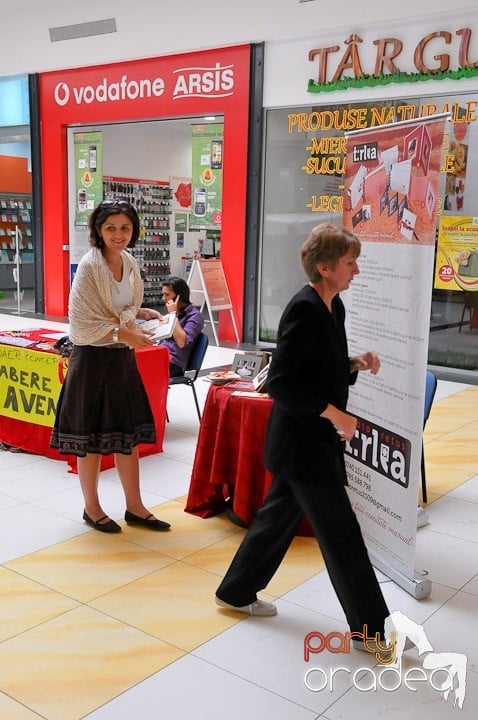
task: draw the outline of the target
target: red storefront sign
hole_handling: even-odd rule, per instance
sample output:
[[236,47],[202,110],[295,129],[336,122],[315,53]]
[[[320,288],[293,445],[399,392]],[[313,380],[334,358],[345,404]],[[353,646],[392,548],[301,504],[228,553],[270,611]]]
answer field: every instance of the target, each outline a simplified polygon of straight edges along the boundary
[[[40,101],[42,156],[44,257],[45,267],[45,313],[64,317],[67,312],[69,287],[67,254],[63,249],[68,243],[68,226],[67,127],[108,123],[220,114],[224,116],[224,144],[227,148],[229,162],[224,166],[221,251],[223,264],[236,316],[241,326],[243,297],[245,242],[245,219],[249,95],[250,45],[104,65],[49,72],[40,75]],[[224,328],[223,337],[229,338],[229,328]]]

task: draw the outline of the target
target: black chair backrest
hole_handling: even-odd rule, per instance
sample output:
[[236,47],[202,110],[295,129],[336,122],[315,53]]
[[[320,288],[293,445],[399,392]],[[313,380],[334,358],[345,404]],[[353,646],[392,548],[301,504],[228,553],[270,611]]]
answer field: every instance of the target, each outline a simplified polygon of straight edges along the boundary
[[193,347],[186,367],[186,371],[195,371],[196,377],[201,368],[205,355],[208,346],[209,340],[205,333],[201,332],[198,336]]

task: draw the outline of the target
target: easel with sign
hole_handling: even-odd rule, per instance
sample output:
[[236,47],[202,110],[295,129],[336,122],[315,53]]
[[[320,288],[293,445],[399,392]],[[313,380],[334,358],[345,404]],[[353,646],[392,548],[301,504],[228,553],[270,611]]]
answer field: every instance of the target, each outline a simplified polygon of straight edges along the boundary
[[239,335],[230,297],[221,261],[219,258],[194,260],[187,280],[190,290],[191,302],[199,306],[202,312],[206,304],[208,310],[209,318],[216,344],[219,345],[215,324],[212,312],[222,310],[229,310],[237,342],[239,342]]

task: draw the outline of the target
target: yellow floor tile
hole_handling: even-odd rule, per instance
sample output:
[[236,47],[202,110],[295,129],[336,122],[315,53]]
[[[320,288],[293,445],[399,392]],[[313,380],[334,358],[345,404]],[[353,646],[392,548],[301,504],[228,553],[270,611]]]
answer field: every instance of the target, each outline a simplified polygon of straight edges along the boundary
[[224,514],[205,519],[184,512],[184,505],[174,501],[158,505],[150,510],[161,519],[171,523],[172,528],[170,532],[160,532],[156,533],[140,528],[128,527],[128,536],[131,541],[179,560],[238,532],[238,527],[233,524]]
[[425,451],[425,459],[427,469],[429,463],[439,465],[445,468],[457,468],[466,472],[468,476],[464,479],[469,479],[477,474],[478,470],[478,462],[477,441],[473,442],[459,433],[450,433],[446,438],[446,442],[433,442],[427,445]]
[[0,717],[4,720],[42,720],[40,715],[26,708],[0,692]]
[[[274,597],[279,597],[322,570],[325,566],[319,547],[315,538],[295,537],[280,567],[267,588],[267,592]],[[226,572],[245,533],[244,529],[239,533],[203,550],[187,557],[184,561],[195,566],[216,574],[221,578]]]
[[0,644],[0,690],[49,720],[77,720],[127,689],[181,657],[183,653],[177,649],[88,607],[80,607]]
[[[0,642],[74,608],[79,604],[75,601],[3,567],[0,567],[0,616],[2,620],[0,624]],[[0,717],[8,717],[0,711]]]
[[237,533],[191,555],[188,555],[184,561],[194,566],[215,574],[221,577],[225,574],[245,534],[246,530],[240,530]]
[[[80,601],[90,600],[162,567],[173,560],[170,558],[126,540],[129,530],[123,533],[123,538],[93,531],[6,563],[5,566]],[[144,533],[163,534],[145,530]]]
[[133,583],[91,602],[91,606],[186,651],[190,651],[222,632],[245,617],[234,614],[225,614],[218,611],[214,603],[214,597],[219,581],[218,576],[182,562],[177,562]]
[[[426,479],[427,493],[430,502],[431,495],[435,495],[442,496],[454,489],[474,476],[467,470],[456,467],[446,462],[442,463],[428,459],[428,452],[426,448],[425,452],[426,462]],[[436,454],[432,457],[436,460]],[[474,475],[478,471],[475,469]]]

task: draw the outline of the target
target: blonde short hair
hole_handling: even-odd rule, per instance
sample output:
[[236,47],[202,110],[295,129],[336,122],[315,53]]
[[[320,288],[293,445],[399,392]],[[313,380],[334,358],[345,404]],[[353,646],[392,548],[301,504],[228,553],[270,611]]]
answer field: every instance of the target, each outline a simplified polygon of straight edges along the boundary
[[328,223],[323,223],[314,227],[300,249],[300,256],[302,265],[307,276],[311,282],[320,282],[322,277],[317,267],[318,263],[323,263],[333,269],[340,258],[351,250],[356,258],[360,255],[361,243],[357,236],[348,229]]

